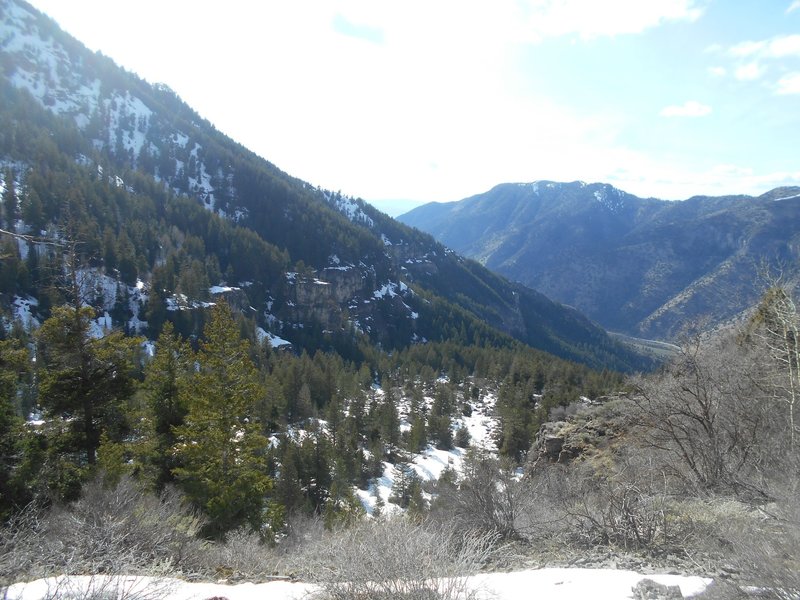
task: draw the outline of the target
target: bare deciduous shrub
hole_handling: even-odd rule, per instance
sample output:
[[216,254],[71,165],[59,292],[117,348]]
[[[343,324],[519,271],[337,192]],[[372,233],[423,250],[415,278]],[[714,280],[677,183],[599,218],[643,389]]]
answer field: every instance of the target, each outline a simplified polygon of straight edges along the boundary
[[196,562],[192,565],[195,570],[210,577],[238,580],[260,580],[282,574],[279,552],[265,543],[261,537],[249,529],[238,529],[228,533],[222,541],[207,544]]
[[534,481],[525,480],[514,471],[510,465],[482,451],[470,449],[465,460],[464,475],[460,480],[441,483],[437,489],[438,496],[432,508],[432,516],[440,522],[452,524],[466,531],[474,530],[496,534],[507,540],[520,539],[528,535],[535,525],[530,518],[533,513],[537,486]]
[[736,522],[722,521],[716,535],[723,536],[727,543],[726,561],[735,571],[734,585],[719,586],[727,590],[734,589],[744,583],[749,587],[756,587],[759,591],[759,597],[780,600],[795,600],[800,597],[800,507],[797,502],[800,483],[795,474],[787,473],[784,482],[782,498],[776,502],[749,510],[748,519],[740,519]]
[[785,416],[783,420],[787,434],[789,450],[793,451],[797,444],[797,438],[800,433],[798,422],[798,405],[800,401],[800,316],[790,289],[784,286],[780,279],[766,275],[772,286],[766,293],[752,318],[746,333],[749,337],[759,341],[763,357],[767,359],[768,388],[771,392],[771,398]]
[[705,493],[734,493],[738,495],[764,499],[768,496],[762,476],[777,465],[775,437],[771,435],[771,407],[765,400],[763,367],[755,350],[738,344],[732,331],[709,339],[694,340],[667,369],[658,375],[634,381],[636,390],[632,397],[651,446],[664,454],[663,466],[692,486],[697,491]]
[[581,546],[607,545],[629,550],[643,550],[670,543],[668,523],[669,507],[669,490],[667,482],[658,471],[653,469],[646,456],[633,452],[624,452],[614,464],[583,462],[574,465],[551,485],[550,494],[560,500],[569,536]]
[[31,507],[0,532],[0,572],[10,579],[35,578],[66,574],[123,574],[156,572],[165,574],[179,568],[202,550],[202,543],[195,538],[201,522],[198,517],[184,508],[180,495],[168,491],[159,498],[145,492],[129,479],[124,477],[115,488],[105,488],[99,481],[86,485],[82,498],[70,505],[56,505],[47,510]]
[[800,390],[798,342],[799,317],[786,290],[770,290],[743,333],[725,332],[692,343],[660,376],[639,379],[633,399],[639,411],[645,439],[660,456],[660,464],[666,473],[677,476],[690,486],[672,486],[673,493],[690,492],[696,497],[667,503],[668,518],[665,522],[676,542],[691,550],[712,548],[724,552],[724,561],[732,574],[731,585],[718,584],[708,597],[738,597],[744,586],[756,586],[760,598],[800,598],[800,510],[797,506],[800,476],[800,452],[797,447],[795,404]]
[[476,597],[476,592],[468,586],[469,576],[475,574],[488,559],[495,539],[492,535],[464,532],[427,525],[418,525],[405,518],[397,517],[384,522],[364,521],[350,528],[331,533],[309,547],[297,558],[302,561],[304,578],[319,583],[321,587],[320,597],[335,600],[351,600],[355,598],[367,598],[379,600],[410,599],[468,599]]

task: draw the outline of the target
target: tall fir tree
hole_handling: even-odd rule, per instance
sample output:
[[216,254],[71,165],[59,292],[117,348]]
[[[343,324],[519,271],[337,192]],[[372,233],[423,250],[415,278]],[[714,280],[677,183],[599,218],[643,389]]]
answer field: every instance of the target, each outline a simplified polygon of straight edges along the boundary
[[175,333],[171,322],[166,322],[156,344],[156,350],[152,360],[145,366],[145,377],[140,391],[144,405],[138,420],[140,430],[134,450],[139,468],[144,472],[146,479],[152,482],[157,491],[174,480],[173,471],[178,467],[177,456],[173,449],[177,441],[175,429],[183,424],[187,412],[186,399],[180,392],[190,376],[193,365],[191,348]]
[[203,534],[220,539],[228,530],[247,525],[258,532],[270,519],[266,513],[267,496],[273,485],[268,473],[266,451],[268,443],[254,417],[256,405],[265,393],[257,371],[249,356],[248,343],[239,337],[238,329],[228,305],[221,302],[212,309],[210,319],[204,330],[205,337],[195,358],[197,367],[179,391],[180,400],[189,408],[183,424],[173,429],[177,435],[176,454],[182,464],[173,470],[191,501],[205,512],[208,521]]
[[14,231],[18,214],[18,201],[13,173],[10,169],[6,169],[3,182],[4,186],[2,197],[3,210],[6,224],[9,230]]
[[37,369],[39,381],[39,401],[51,423],[60,421],[73,440],[64,450],[69,453],[77,453],[75,460],[80,464],[95,465],[97,453],[102,433],[106,433],[111,441],[119,441],[126,433],[126,404],[134,390],[134,379],[140,342],[140,338],[126,338],[118,330],[99,338],[92,335],[93,308],[63,306],[54,308],[51,317],[44,322],[38,334],[38,354]]
[[0,340],[0,523],[12,512],[24,506],[30,498],[26,482],[21,479],[18,468],[22,460],[24,428],[22,419],[17,409],[19,383],[28,371],[29,363],[28,351],[15,340]]

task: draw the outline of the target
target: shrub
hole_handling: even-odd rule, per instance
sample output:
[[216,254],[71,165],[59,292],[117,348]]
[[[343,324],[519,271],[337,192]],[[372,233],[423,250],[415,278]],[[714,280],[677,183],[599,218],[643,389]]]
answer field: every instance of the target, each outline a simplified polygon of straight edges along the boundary
[[202,522],[195,514],[186,510],[179,494],[168,490],[159,497],[143,491],[131,478],[123,477],[117,486],[108,489],[98,480],[86,485],[81,498],[70,505],[55,505],[47,510],[31,505],[0,533],[0,571],[8,578],[34,578],[66,574],[126,574],[146,572],[168,573],[195,558],[202,545],[195,536]]
[[427,525],[417,525],[405,518],[400,517],[381,522],[363,521],[350,528],[330,533],[308,548],[298,559],[302,561],[304,577],[321,585],[319,597],[334,600],[350,600],[354,598],[367,598],[381,600],[435,599],[450,600],[475,598],[477,593],[468,586],[468,578],[479,570],[490,554],[496,536],[464,532]]

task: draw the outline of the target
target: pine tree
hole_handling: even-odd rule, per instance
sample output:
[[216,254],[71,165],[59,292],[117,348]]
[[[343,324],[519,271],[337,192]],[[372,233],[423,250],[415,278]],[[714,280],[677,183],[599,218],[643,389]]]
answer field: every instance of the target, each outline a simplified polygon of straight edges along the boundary
[[330,491],[333,481],[332,475],[333,465],[332,447],[326,435],[315,423],[310,429],[300,445],[301,470],[300,477],[304,491],[311,507],[317,513],[322,512],[330,495]]
[[16,219],[18,218],[18,202],[13,172],[8,168],[5,173],[4,182],[4,190],[2,196],[2,200],[6,223],[9,230],[14,231]]
[[189,408],[184,424],[173,429],[177,436],[176,454],[182,465],[173,471],[191,500],[206,513],[209,520],[204,532],[207,536],[219,538],[228,530],[247,524],[258,531],[266,520],[267,494],[272,487],[265,457],[267,442],[253,416],[256,404],[264,394],[256,368],[250,359],[247,343],[239,338],[238,329],[228,306],[222,303],[213,308],[210,320],[204,330],[205,338],[196,357],[198,368],[180,389],[179,398]]
[[378,520],[382,519],[385,509],[385,503],[380,493],[380,489],[377,485],[374,490],[375,502],[372,511],[372,517]]
[[414,413],[409,416],[411,423],[408,438],[408,452],[418,453],[425,449],[427,445],[427,431],[424,414],[418,413]]
[[280,459],[279,474],[275,483],[274,500],[284,508],[287,514],[291,515],[303,506],[304,498],[303,491],[299,476],[298,467],[300,462],[299,449],[296,443],[283,433],[279,438],[279,447]]
[[429,421],[429,429],[431,438],[435,440],[437,448],[442,449],[449,450],[453,448],[453,440],[450,416],[454,408],[454,402],[451,390],[446,386],[441,385],[437,387]]
[[396,465],[394,471],[394,480],[391,493],[389,500],[394,503],[398,504],[401,508],[408,508],[411,502],[415,501],[419,507],[421,503],[421,482],[419,476],[416,471],[410,463],[402,462]]
[[62,419],[74,440],[65,448],[66,452],[80,452],[79,464],[82,460],[91,465],[95,465],[101,436],[104,431],[113,441],[119,441],[126,431],[125,404],[134,391],[134,371],[139,351],[140,338],[125,338],[119,331],[100,338],[91,336],[92,309],[85,307],[77,309],[65,305],[54,309],[51,317],[45,321],[39,332],[38,374],[40,403],[50,419]]
[[171,323],[167,321],[158,339],[154,358],[145,366],[145,377],[142,387],[142,393],[145,405],[143,413],[140,419],[141,433],[140,440],[135,449],[137,460],[157,490],[162,489],[164,485],[174,480],[173,470],[178,466],[173,450],[176,440],[175,429],[183,424],[187,411],[185,400],[180,393],[181,387],[185,385],[191,373],[191,349],[174,331]]
[[384,398],[377,408],[377,424],[380,437],[387,446],[392,447],[396,447],[399,441],[400,434],[399,429],[400,421],[394,394],[388,387]]
[[469,431],[467,427],[460,425],[456,431],[454,443],[456,447],[461,448],[469,448],[471,441],[471,436]]
[[12,511],[25,505],[29,499],[25,481],[21,479],[18,472],[23,446],[23,422],[16,409],[18,384],[27,371],[29,364],[28,352],[15,340],[1,340],[0,345],[0,521],[4,520]]

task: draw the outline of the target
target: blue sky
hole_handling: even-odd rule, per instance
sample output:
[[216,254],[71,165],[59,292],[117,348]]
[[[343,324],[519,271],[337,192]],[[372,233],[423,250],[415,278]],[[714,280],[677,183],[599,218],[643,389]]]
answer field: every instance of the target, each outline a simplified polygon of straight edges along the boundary
[[641,196],[681,199],[697,194],[761,193],[779,185],[800,185],[800,0],[455,0],[384,2],[379,0],[225,1],[32,0],[81,41],[152,82],[165,82],[218,128],[289,173],[320,186],[365,199],[392,214],[422,202],[458,200],[506,181],[561,180],[604,181]]

